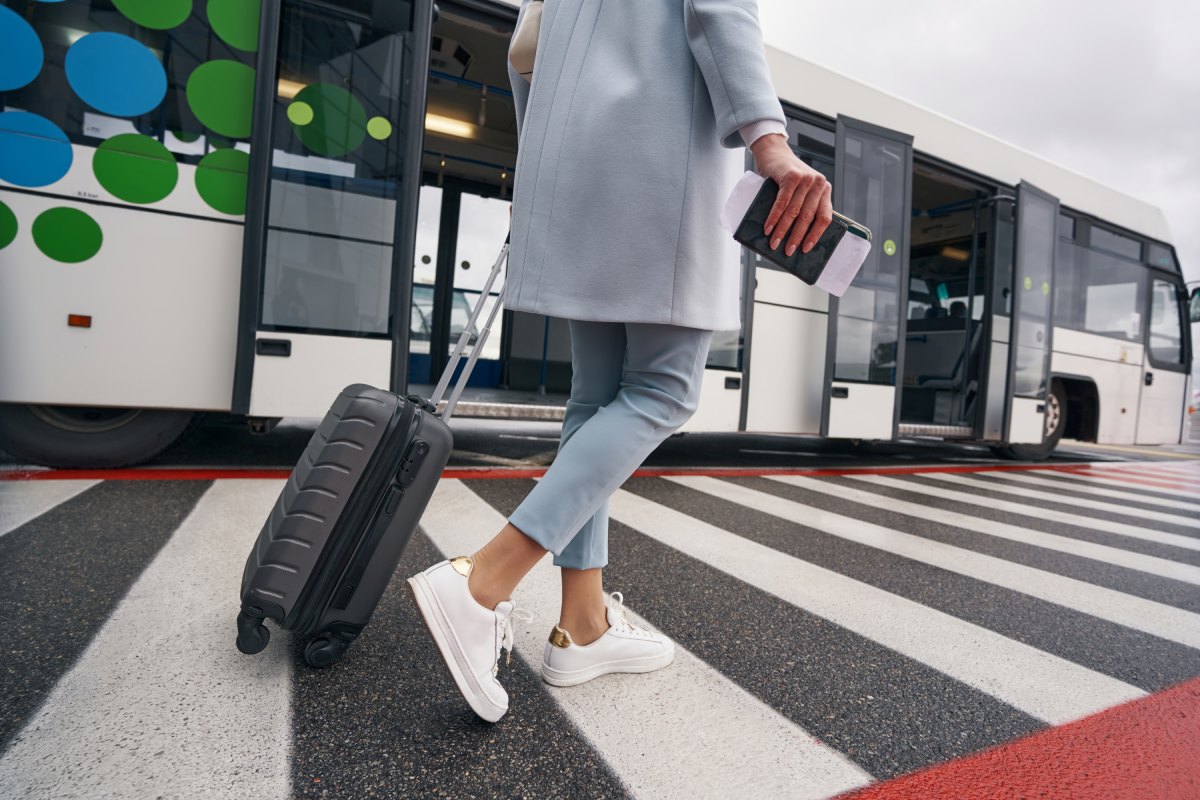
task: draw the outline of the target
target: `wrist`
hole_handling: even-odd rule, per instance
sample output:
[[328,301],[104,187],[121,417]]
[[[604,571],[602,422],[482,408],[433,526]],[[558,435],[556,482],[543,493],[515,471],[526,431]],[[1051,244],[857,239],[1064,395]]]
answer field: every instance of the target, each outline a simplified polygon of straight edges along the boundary
[[759,136],[748,146],[756,160],[759,160],[762,154],[780,147],[787,148],[790,153],[790,148],[787,143],[787,138],[786,134],[776,132],[772,132]]

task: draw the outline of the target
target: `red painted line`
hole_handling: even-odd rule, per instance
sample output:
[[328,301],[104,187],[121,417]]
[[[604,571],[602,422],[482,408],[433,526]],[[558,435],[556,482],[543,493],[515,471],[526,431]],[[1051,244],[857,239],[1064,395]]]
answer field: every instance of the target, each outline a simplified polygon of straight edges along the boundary
[[1101,478],[1155,488],[1185,491],[1195,491],[1197,487],[1191,487],[1184,484],[1149,478],[1140,476],[1140,473],[1125,469],[1108,468],[1104,469],[1097,469],[1084,467],[1066,470],[1073,473],[1090,477]]
[[1195,800],[1200,797],[1200,677],[1068,724],[1043,730],[1022,739],[839,796],[839,800],[994,800],[998,798],[1042,798],[1048,800]]
[[[842,467],[833,468],[643,467],[634,472],[633,477],[656,477],[686,475],[717,477],[749,477],[771,475],[833,476],[867,474],[973,473],[978,472],[1043,470],[1079,472],[1088,468],[1087,464],[989,464],[985,465],[953,465]],[[0,481],[93,479],[98,480],[211,480],[234,479],[285,479],[292,473],[289,469],[190,468],[132,468],[108,470],[63,470],[45,469],[23,470],[0,470]],[[541,477],[546,471],[546,467],[452,467],[445,470],[442,477],[461,479],[508,479]]]
[[1161,469],[1149,468],[1140,468],[1136,469],[1120,467],[1111,469],[1113,472],[1134,474],[1155,480],[1181,483],[1192,486],[1200,486],[1200,477],[1175,473],[1171,473]]

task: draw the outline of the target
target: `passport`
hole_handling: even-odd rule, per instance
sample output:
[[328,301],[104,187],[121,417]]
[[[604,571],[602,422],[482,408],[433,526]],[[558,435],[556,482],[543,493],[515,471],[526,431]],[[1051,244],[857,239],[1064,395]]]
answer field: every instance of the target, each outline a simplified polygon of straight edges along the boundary
[[770,249],[770,237],[763,233],[765,222],[778,195],[778,183],[748,170],[734,187],[721,213],[721,223],[739,243],[808,284],[816,286],[834,296],[841,297],[865,262],[871,246],[871,233],[865,226],[835,211],[832,220],[810,252],[804,254],[799,246],[791,256],[786,255],[786,234],[777,249]]

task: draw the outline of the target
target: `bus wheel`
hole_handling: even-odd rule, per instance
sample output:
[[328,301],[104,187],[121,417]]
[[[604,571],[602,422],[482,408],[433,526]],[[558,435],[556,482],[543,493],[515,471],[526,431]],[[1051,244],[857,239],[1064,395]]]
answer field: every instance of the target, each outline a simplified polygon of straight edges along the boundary
[[187,411],[33,405],[0,404],[0,448],[22,462],[58,468],[118,468],[143,462],[162,452],[184,433],[195,415]]
[[992,447],[992,451],[997,455],[1005,458],[1026,461],[1038,461],[1046,459],[1057,446],[1065,430],[1067,419],[1067,408],[1066,389],[1060,380],[1053,379],[1048,392],[1045,418],[1046,422],[1045,440],[1040,445],[1016,444]]

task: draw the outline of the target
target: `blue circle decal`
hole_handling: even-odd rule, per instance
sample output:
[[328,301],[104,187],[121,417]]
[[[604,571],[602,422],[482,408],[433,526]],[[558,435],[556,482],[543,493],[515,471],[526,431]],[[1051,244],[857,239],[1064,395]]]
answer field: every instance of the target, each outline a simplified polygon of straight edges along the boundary
[[95,32],[80,38],[67,52],[65,64],[68,82],[80,98],[97,110],[114,116],[133,117],[149,112],[162,102],[167,88],[166,75],[160,62],[148,48],[128,36],[107,32]]
[[20,15],[5,6],[0,6],[0,40],[6,44],[0,52],[0,91],[7,91],[20,88],[33,81],[42,68],[44,60],[44,51],[35,31]]
[[0,112],[0,179],[19,186],[34,187],[49,185],[61,179],[70,168],[73,158],[73,152],[68,138],[60,128],[49,120],[36,114],[20,111]]

